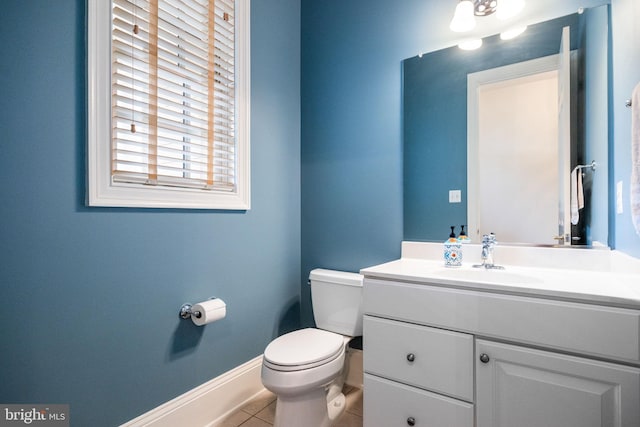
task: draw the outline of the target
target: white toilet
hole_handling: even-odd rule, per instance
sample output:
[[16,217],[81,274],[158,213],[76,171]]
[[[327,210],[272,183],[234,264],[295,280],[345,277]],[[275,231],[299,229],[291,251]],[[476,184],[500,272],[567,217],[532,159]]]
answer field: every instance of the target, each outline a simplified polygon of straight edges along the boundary
[[345,396],[341,393],[344,382],[346,349],[351,338],[362,335],[362,276],[358,274],[320,269],[316,269],[310,272],[311,295],[314,317],[318,329],[308,328],[288,333],[277,338],[268,345],[264,352],[261,376],[263,385],[277,396],[275,427],[327,427],[343,413],[345,406]]

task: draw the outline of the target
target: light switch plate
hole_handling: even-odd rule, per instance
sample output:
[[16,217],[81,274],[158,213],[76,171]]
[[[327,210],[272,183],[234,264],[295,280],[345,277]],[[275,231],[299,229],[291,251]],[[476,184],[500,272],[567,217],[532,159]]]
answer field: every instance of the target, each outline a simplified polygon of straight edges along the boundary
[[449,203],[461,203],[461,190],[450,190],[449,193]]

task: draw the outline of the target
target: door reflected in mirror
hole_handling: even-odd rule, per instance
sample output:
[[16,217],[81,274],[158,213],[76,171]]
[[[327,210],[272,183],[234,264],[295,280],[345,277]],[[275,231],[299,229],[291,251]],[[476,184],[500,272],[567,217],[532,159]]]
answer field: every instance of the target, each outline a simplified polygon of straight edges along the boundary
[[[563,235],[558,226],[562,200],[558,185],[562,167],[559,162],[558,65],[557,57],[553,56],[469,75],[468,156],[468,225],[470,239],[479,242],[483,234],[495,233],[502,242],[529,242],[535,244],[555,244],[554,237],[559,234]],[[548,63],[551,71],[536,72],[534,61]],[[512,227],[512,218],[517,218],[524,227]]]

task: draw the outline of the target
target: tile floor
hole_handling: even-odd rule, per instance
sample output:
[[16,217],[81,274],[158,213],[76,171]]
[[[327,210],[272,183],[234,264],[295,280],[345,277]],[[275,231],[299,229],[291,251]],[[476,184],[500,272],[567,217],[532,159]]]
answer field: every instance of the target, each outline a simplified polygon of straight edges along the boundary
[[[216,427],[272,427],[275,415],[276,397],[271,392],[264,390],[258,396],[228,417]],[[347,400],[346,410],[332,427],[362,427],[362,390],[351,386],[345,386],[343,391]]]

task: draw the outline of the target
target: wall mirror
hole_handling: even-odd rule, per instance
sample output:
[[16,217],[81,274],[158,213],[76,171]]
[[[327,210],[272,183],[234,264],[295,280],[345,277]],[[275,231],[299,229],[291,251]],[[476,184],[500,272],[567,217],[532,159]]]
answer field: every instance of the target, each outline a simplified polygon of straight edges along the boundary
[[[474,242],[482,233],[495,232],[501,243],[552,245],[606,246],[608,239],[608,142],[609,66],[608,37],[609,7],[602,5],[574,14],[533,25],[515,39],[502,41],[498,35],[484,38],[482,47],[473,51],[463,51],[456,46],[403,60],[404,240],[443,241],[449,234],[452,224],[458,231],[463,223]],[[582,179],[583,208],[571,210],[577,185],[570,186],[571,172],[579,165],[590,165],[594,160],[597,169],[585,168],[575,171]],[[541,84],[552,88],[551,107],[536,103]],[[542,119],[556,121],[542,133],[538,132]],[[552,151],[551,159],[540,156],[546,151]],[[460,202],[455,199],[455,190],[461,190]],[[560,53],[564,30],[565,50]],[[531,92],[523,92],[523,84],[530,87]],[[561,144],[561,135],[567,141]]]

